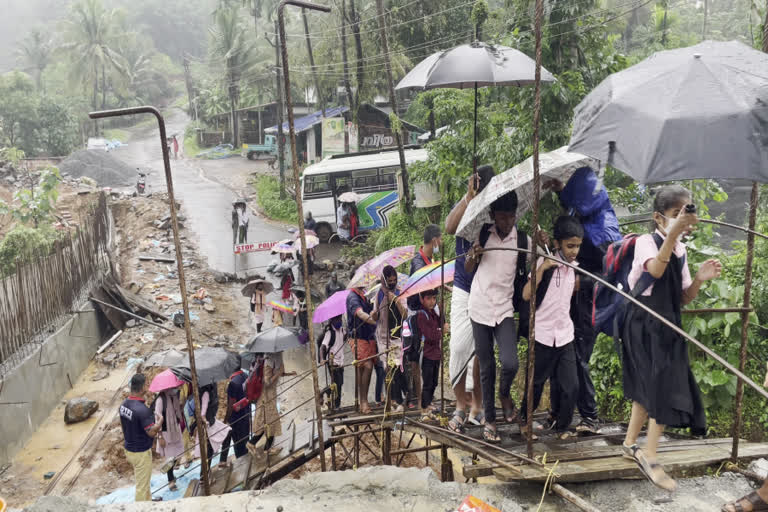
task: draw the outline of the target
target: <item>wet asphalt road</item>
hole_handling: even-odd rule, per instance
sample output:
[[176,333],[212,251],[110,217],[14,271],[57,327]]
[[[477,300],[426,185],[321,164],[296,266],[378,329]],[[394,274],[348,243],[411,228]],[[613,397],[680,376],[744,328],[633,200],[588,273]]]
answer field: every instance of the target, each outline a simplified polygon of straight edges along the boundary
[[[265,269],[273,258],[269,252],[258,252],[235,256],[233,252],[231,221],[232,201],[249,193],[243,188],[238,188],[234,183],[245,183],[248,175],[266,164],[236,157],[223,160],[208,160],[188,158],[172,159],[171,166],[175,196],[181,204],[181,214],[186,217],[186,225],[196,238],[201,256],[207,257],[209,268],[223,272],[242,272],[267,274]],[[165,193],[166,186],[158,128],[154,127],[134,130],[128,145],[111,154],[134,167],[150,171],[148,178],[148,192]],[[306,378],[298,382],[286,376],[279,387],[286,390],[279,398],[279,407],[282,414],[298,406],[296,411],[282,421],[284,430],[292,421],[300,422],[314,415],[314,403],[301,404],[313,395],[311,378]],[[258,216],[252,209],[249,223],[248,242],[275,241],[293,236],[286,227]],[[285,370],[302,374],[310,369],[309,347],[304,347],[284,353]],[[166,130],[169,135],[178,134],[179,139],[183,138],[184,129],[189,120],[185,113],[174,108],[166,117]],[[347,366],[342,395],[342,405],[351,405],[354,401],[354,369]],[[320,259],[333,256],[337,249],[323,245],[320,249]],[[319,384],[321,388],[330,384],[325,369],[319,371]],[[351,350],[346,346],[346,362],[353,361]],[[264,329],[271,327],[271,318],[267,313]],[[371,380],[371,402],[375,379]],[[315,333],[320,333],[320,326],[315,324]],[[277,288],[279,281],[270,275]],[[290,316],[288,324],[293,323]]]

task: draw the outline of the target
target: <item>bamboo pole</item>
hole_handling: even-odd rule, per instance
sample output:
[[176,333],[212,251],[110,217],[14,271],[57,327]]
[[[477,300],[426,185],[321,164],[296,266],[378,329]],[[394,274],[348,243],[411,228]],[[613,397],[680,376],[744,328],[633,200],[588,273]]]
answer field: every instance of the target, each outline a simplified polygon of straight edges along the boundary
[[539,232],[540,184],[540,168],[539,156],[541,104],[541,80],[542,54],[541,29],[543,14],[543,0],[536,0],[535,7],[534,35],[535,39],[535,73],[533,127],[533,189],[534,193],[533,202],[533,215],[532,219],[533,235],[531,266],[531,282],[530,321],[528,337],[528,349],[526,393],[527,397],[526,426],[527,453],[529,457],[533,457],[533,433],[532,429],[533,413],[533,386],[535,370],[535,326],[538,247]]
[[317,358],[312,317],[313,309],[313,303],[308,263],[308,253],[305,230],[300,178],[294,122],[294,116],[290,85],[289,65],[285,32],[284,9],[286,5],[292,5],[307,9],[325,12],[331,12],[329,7],[314,4],[297,0],[282,0],[278,7],[278,20],[282,57],[285,93],[292,157],[292,163],[297,211],[299,218],[298,223],[302,252],[303,270],[306,292],[309,342],[312,372],[313,389],[315,394],[315,409],[318,432],[318,440],[321,447],[320,452],[321,471],[326,472],[322,407],[322,398],[320,394],[317,367],[316,362]]
[[[755,235],[750,231],[747,241],[747,253],[745,265],[745,285],[743,299],[743,306],[746,310],[742,312],[741,339],[739,365],[739,371],[744,372],[746,364],[749,322],[754,252]],[[739,379],[737,383],[732,431],[732,460],[738,459],[739,439],[742,417],[743,382]],[[749,230],[754,231],[756,223],[756,218],[759,196],[758,182],[753,182],[750,201]],[[764,41],[764,50],[768,50],[768,41]]]

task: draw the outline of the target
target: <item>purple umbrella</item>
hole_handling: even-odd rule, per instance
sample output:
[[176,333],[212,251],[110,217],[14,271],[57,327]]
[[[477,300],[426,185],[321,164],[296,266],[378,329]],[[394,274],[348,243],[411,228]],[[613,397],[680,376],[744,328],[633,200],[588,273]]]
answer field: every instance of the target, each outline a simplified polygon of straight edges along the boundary
[[321,323],[337,316],[345,314],[346,308],[346,299],[351,290],[342,290],[335,293],[316,308],[313,315],[313,323]]

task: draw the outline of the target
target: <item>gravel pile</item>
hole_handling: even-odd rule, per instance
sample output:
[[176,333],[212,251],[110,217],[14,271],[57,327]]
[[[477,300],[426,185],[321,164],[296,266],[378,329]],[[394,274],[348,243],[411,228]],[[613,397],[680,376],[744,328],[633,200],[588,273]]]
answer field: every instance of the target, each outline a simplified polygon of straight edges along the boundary
[[65,173],[74,178],[79,178],[84,176],[94,179],[100,187],[114,187],[129,186],[135,184],[137,177],[136,169],[121,162],[105,151],[99,150],[88,150],[84,149],[75,152],[59,165],[60,172]]

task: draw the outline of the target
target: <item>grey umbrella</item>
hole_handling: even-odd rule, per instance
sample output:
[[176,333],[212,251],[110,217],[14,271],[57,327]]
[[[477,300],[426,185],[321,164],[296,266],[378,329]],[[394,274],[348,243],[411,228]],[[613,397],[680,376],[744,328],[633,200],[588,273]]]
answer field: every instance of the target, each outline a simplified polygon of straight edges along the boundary
[[299,340],[297,331],[295,330],[277,326],[256,335],[245,348],[246,352],[267,353],[272,353],[285,351],[302,346]]
[[[195,350],[195,358],[198,381],[198,385],[202,387],[206,385],[215,383],[229,378],[232,373],[240,367],[238,354],[227,350],[223,348],[211,347],[204,347],[199,349]],[[189,358],[185,354],[185,359],[171,369],[181,379],[191,382],[191,375],[189,367]]]
[[609,163],[642,183],[698,178],[731,178],[768,182],[768,55],[738,42],[715,42],[707,41],[691,47],[659,52],[636,65],[608,77],[577,106],[569,149]]
[[[474,118],[473,167],[476,172],[477,122],[477,88],[488,86],[525,86],[535,84],[535,61],[523,53],[513,48],[475,41],[433,54],[423,60],[408,73],[397,85],[396,89],[401,89],[474,88]],[[542,67],[541,82],[555,82],[554,76]]]
[[170,367],[178,365],[183,362],[188,360],[187,354],[174,349],[168,349],[153,354],[147,358],[144,364],[145,367]]

